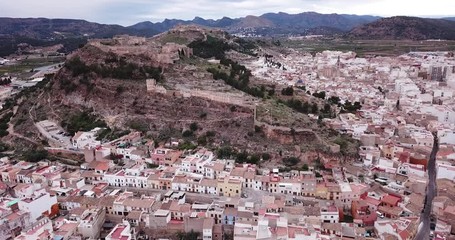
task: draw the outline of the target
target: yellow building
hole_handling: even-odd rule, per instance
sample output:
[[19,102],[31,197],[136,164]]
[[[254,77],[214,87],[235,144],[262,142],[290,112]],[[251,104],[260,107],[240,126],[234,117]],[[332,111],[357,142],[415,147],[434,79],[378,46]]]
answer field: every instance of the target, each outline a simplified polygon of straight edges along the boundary
[[222,178],[218,179],[218,184],[217,184],[219,191],[220,196],[235,197],[239,197],[241,196],[242,184],[241,180],[236,178],[228,177],[224,177],[226,178]]
[[161,189],[160,181],[160,177],[159,174],[152,174],[148,177],[147,181],[148,187],[152,189]]
[[327,186],[326,188],[325,184],[317,184],[316,188],[316,192],[315,196],[318,198],[323,199],[327,199],[328,191]]

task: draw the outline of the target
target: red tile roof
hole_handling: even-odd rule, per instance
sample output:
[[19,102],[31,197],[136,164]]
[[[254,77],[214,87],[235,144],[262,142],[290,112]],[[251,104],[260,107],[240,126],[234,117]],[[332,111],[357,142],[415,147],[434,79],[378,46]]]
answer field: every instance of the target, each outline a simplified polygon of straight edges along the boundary
[[389,195],[384,196],[381,200],[381,202],[394,206],[397,206],[398,202],[400,202],[401,198],[399,197],[388,194]]
[[379,206],[381,202],[381,201],[367,196],[367,197],[364,198],[365,201],[370,204],[375,206]]

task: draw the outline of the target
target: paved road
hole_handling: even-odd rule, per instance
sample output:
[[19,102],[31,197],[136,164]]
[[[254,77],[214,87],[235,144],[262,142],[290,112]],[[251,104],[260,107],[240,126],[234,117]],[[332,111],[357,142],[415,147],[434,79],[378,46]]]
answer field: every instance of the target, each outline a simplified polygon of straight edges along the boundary
[[59,65],[63,65],[65,63],[63,62],[61,63],[59,63],[50,65],[37,68],[36,68],[33,70],[38,71],[30,78],[35,78],[44,77],[45,74],[56,72],[61,68],[57,66]]
[[429,182],[427,186],[426,197],[426,203],[424,207],[424,211],[421,215],[421,223],[419,227],[418,233],[416,235],[415,240],[425,240],[429,239],[430,231],[430,219],[432,204],[433,200],[436,195],[436,155],[439,149],[439,145],[437,136],[434,136],[434,145],[430,157],[428,164],[428,170]]

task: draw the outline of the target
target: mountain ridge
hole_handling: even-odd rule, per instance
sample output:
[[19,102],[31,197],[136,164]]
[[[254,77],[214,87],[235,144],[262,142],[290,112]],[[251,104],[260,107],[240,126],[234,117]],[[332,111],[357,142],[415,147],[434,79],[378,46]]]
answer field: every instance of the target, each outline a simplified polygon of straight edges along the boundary
[[277,13],[266,13],[259,16],[250,15],[239,18],[234,18],[224,17],[220,19],[205,19],[200,17],[196,17],[192,20],[166,19],[164,21],[154,23],[150,21],[145,21],[129,26],[129,28],[140,29],[144,29],[145,26],[160,31],[166,31],[180,24],[196,24],[208,27],[213,27],[222,28],[234,34],[246,28],[273,28],[277,30],[277,32],[285,32],[288,34],[300,34],[309,29],[321,27],[327,27],[339,29],[343,31],[349,31],[353,27],[379,19],[381,17],[368,15],[330,14],[323,14],[315,12],[305,12],[296,14],[292,14],[281,12]]
[[425,40],[434,39],[455,40],[455,21],[452,21],[444,19],[439,19],[423,18],[404,16],[394,16],[396,17],[383,18],[378,20],[355,28],[349,32],[348,36],[352,38],[363,39],[376,39],[399,40]]
[[109,38],[122,34],[148,37],[165,32],[179,25],[189,25],[194,24],[206,27],[219,28],[231,34],[242,36],[265,37],[280,37],[308,35],[325,35],[343,37],[369,39],[409,39],[413,40],[432,39],[455,39],[454,26],[455,18],[434,19],[411,17],[395,17],[396,21],[390,20],[395,18],[384,18],[368,15],[330,14],[322,14],[314,12],[306,12],[294,14],[279,12],[277,13],[266,13],[259,16],[249,16],[238,18],[224,17],[216,20],[197,17],[191,20],[167,19],[161,22],[153,23],[149,21],[140,22],[130,26],[124,26],[112,24],[102,24],[79,19],[18,18],[12,18],[0,17],[0,56],[5,56],[17,52],[19,44],[25,43],[35,46],[48,46],[60,44],[64,46],[60,52],[68,53],[85,44],[89,38]]

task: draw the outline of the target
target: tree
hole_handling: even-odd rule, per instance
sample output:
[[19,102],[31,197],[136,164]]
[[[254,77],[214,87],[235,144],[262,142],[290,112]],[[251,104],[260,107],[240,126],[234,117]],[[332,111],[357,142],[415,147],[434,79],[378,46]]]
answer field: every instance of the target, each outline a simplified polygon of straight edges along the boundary
[[124,92],[125,90],[124,86],[122,85],[120,85],[116,87],[116,94],[120,94]]
[[323,111],[325,113],[330,113],[331,109],[330,103],[329,105],[327,102],[324,106]]
[[247,162],[248,158],[248,153],[245,151],[241,151],[243,152],[238,153],[236,158],[236,162],[240,163],[244,163]]
[[311,107],[311,113],[313,114],[317,114],[319,110],[318,109],[318,105],[315,103],[313,103]]
[[340,100],[340,98],[336,96],[331,96],[328,100],[331,104],[335,104],[335,105],[339,104]]
[[9,145],[8,145],[5,143],[0,142],[0,152],[2,152],[6,151],[10,148]]
[[207,117],[207,113],[206,112],[202,112],[199,116],[202,120],[203,119]]
[[284,159],[282,160],[285,165],[289,167],[297,165],[300,161],[300,159],[296,157],[284,157],[286,158],[282,158]]
[[210,138],[215,136],[216,134],[216,132],[214,131],[207,131],[206,133],[206,137]]
[[260,160],[260,156],[258,154],[254,154],[250,156],[248,160],[249,163],[254,164],[258,164]]
[[81,131],[88,131],[93,129],[97,127],[101,127],[102,128],[107,127],[107,125],[104,121],[99,119],[90,109],[86,111],[76,113],[63,121],[62,122],[62,126],[67,130],[69,134],[74,135],[76,132]]
[[233,149],[229,146],[221,146],[217,151],[217,156],[219,159],[228,158],[234,157],[237,153],[237,151]]
[[196,145],[191,142],[187,140],[185,141],[183,142],[185,143],[179,144],[178,149],[181,150],[192,150],[196,148],[198,146]]
[[303,102],[302,107],[302,113],[307,113],[309,112],[310,104],[307,102]]
[[196,132],[198,129],[198,124],[195,122],[194,122],[190,124],[190,130],[194,132]]
[[302,167],[303,172],[304,171],[308,171],[309,169],[308,164],[305,163]]
[[23,156],[24,157],[26,161],[31,162],[38,162],[43,160],[47,158],[48,156],[48,152],[44,149],[40,149],[38,150],[31,150],[24,153]]
[[325,91],[320,91],[322,92],[315,92],[314,91],[313,96],[318,98],[325,99],[326,94]]
[[267,161],[271,159],[271,155],[268,153],[262,153],[262,159],[265,161]]
[[282,89],[281,94],[287,96],[293,96],[294,92],[294,90],[292,86],[289,86],[289,87]]
[[324,170],[325,168],[324,164],[322,163],[320,158],[318,156],[318,158],[314,160],[314,166],[315,168],[320,170]]
[[175,235],[177,235],[177,239],[182,240],[198,240],[201,234],[198,232],[196,232],[192,230],[189,232],[179,232]]
[[297,88],[302,89],[300,90],[306,91],[306,86],[297,86]]
[[183,137],[192,137],[193,135],[193,131],[189,130],[185,130],[182,134]]
[[204,146],[207,145],[208,141],[207,140],[207,136],[201,136],[199,137],[198,137],[197,141],[198,145]]

